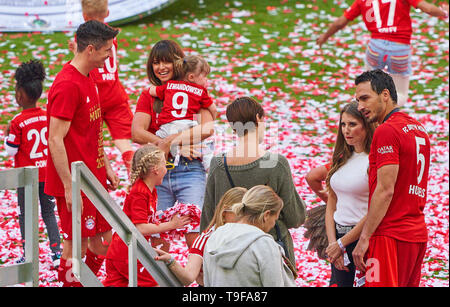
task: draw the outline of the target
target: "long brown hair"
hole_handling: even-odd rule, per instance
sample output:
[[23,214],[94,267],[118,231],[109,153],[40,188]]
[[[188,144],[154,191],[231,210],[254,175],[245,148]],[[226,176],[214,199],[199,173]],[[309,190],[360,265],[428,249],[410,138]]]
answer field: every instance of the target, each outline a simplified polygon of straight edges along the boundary
[[[156,43],[152,48],[149,56],[147,62],[147,75],[151,83],[155,85],[162,85],[161,81],[155,76],[153,69],[153,63],[162,61],[165,62],[175,63],[179,59],[184,58],[184,53],[179,44],[172,40],[161,40]],[[180,77],[174,68],[174,74],[173,79],[179,79]]]
[[340,115],[337,137],[332,158],[332,163],[326,179],[326,185],[329,190],[330,188],[330,179],[333,174],[341,167],[345,164],[352,155],[354,151],[354,146],[348,145],[342,132],[341,123],[342,119],[342,115],[345,113],[350,115],[362,123],[366,131],[366,137],[364,141],[364,153],[369,154],[374,131],[376,126],[372,123],[369,123],[365,117],[358,109],[358,103],[355,101],[345,105],[341,110]]

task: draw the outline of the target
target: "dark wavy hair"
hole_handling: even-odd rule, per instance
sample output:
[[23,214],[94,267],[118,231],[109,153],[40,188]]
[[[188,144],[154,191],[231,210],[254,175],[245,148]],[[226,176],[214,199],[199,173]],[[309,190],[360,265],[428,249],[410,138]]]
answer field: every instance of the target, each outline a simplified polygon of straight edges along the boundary
[[375,123],[369,123],[366,118],[358,109],[358,103],[355,101],[345,105],[341,110],[340,115],[337,137],[332,158],[332,163],[326,179],[326,185],[329,190],[330,188],[330,180],[332,175],[341,167],[347,162],[352,155],[354,151],[354,147],[349,145],[345,140],[342,130],[341,126],[342,116],[345,113],[353,117],[362,123],[366,132],[366,137],[364,141],[364,152],[369,155],[372,140],[376,125]]
[[173,79],[176,80],[180,79],[180,76],[175,68],[175,62],[180,59],[183,59],[185,55],[178,43],[172,40],[161,40],[156,43],[152,48],[147,61],[147,75],[150,82],[154,85],[162,85],[161,81],[157,78],[153,70],[153,63],[160,62],[160,61],[172,63],[174,64],[174,74]]
[[397,104],[397,93],[395,85],[393,80],[391,76],[387,73],[380,69],[375,69],[377,70],[367,71],[358,76],[355,80],[355,85],[365,82],[370,82],[372,90],[376,92],[379,95],[386,88],[389,92],[391,97],[395,104]]
[[46,76],[45,70],[43,64],[38,60],[33,59],[27,62],[23,62],[16,70],[15,74],[16,86],[16,90],[21,90],[32,100],[37,101],[40,97],[43,91],[43,82]]
[[83,52],[88,45],[93,45],[96,50],[97,50],[104,46],[108,40],[112,39],[118,35],[119,30],[113,28],[103,23],[96,20],[89,20],[78,27],[76,34],[77,48],[78,52]]

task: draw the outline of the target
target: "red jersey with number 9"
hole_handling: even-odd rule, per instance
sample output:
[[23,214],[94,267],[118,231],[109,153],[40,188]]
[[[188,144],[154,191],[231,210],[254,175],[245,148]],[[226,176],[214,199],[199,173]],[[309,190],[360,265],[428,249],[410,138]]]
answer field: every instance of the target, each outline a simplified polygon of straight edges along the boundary
[[175,81],[171,80],[165,84],[156,87],[157,96],[164,102],[162,110],[157,120],[157,125],[159,126],[177,120],[194,120],[194,114],[197,114],[201,108],[208,108],[212,103],[212,101],[208,94],[207,90],[203,87],[197,84],[185,81]]
[[372,38],[392,41],[404,44],[410,44],[412,29],[410,14],[411,5],[412,7],[417,8],[418,3],[423,0],[357,0],[344,12],[344,16],[349,20],[353,20],[360,15],[362,16],[367,28],[371,33]]
[[39,182],[45,182],[45,170],[47,163],[47,157],[48,153],[46,133],[47,133],[47,118],[46,113],[47,112],[38,107],[37,108],[25,109],[11,120],[10,128],[10,132],[6,141],[9,146],[18,148],[17,154],[14,156],[16,169],[17,167],[35,166],[39,168]]
[[381,235],[391,237],[401,241],[412,242],[427,242],[427,232],[423,210],[426,203],[428,178],[430,161],[430,143],[428,135],[425,129],[419,122],[402,112],[395,112],[387,120],[376,129],[374,134],[369,157],[369,187],[370,191],[369,200],[369,207],[377,182],[377,172],[380,167],[390,164],[398,164],[399,168],[393,196],[386,214],[373,235]]

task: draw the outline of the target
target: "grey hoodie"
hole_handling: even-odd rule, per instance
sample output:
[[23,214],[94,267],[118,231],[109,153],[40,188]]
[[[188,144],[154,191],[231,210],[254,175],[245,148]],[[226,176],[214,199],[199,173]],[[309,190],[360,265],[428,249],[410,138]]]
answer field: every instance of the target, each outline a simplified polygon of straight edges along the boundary
[[260,228],[246,224],[232,223],[228,223],[216,229],[208,240],[205,247],[203,263],[204,279],[205,286],[226,287],[224,286],[243,287],[270,287],[295,286],[293,274],[285,264],[282,258],[283,250],[274,240],[272,236],[264,232]]

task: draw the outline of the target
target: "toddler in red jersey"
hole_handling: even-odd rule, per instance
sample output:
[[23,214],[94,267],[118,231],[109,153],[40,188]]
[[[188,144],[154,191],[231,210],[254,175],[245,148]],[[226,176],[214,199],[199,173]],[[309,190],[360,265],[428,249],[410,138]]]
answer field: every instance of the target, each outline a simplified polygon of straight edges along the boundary
[[[130,176],[130,182],[129,193],[125,200],[123,208],[124,213],[129,217],[131,221],[150,243],[152,235],[157,234],[182,227],[186,225],[190,222],[190,218],[186,216],[182,217],[178,216],[174,216],[169,222],[163,223],[159,223],[156,217],[157,191],[155,187],[161,184],[165,174],[167,173],[164,152],[154,145],[148,144],[138,149],[134,154]],[[123,287],[128,285],[128,247],[122,240],[117,233],[115,233],[106,256],[106,278],[104,282],[104,286],[112,286]],[[138,260],[137,269],[138,274],[137,278],[138,286],[143,287],[157,286],[157,283]]]
[[[28,62],[22,63],[16,71],[15,76],[16,81],[15,96],[17,103],[22,108],[22,112],[18,114],[12,119],[7,128],[5,142],[5,147],[8,154],[14,157],[14,163],[16,168],[29,166],[35,166],[39,168],[39,197],[41,208],[41,215],[46,226],[49,238],[52,255],[53,264],[55,268],[59,266],[60,256],[60,240],[59,231],[54,210],[55,204],[52,197],[44,193],[45,177],[48,151],[47,144],[47,118],[46,111],[36,106],[36,104],[42,93],[44,80],[46,75],[42,63],[36,60],[31,60]],[[19,222],[22,239],[25,240],[25,231],[24,227],[25,215],[25,201],[24,188],[18,188],[18,202],[20,210],[19,217]],[[25,261],[23,257],[16,262],[21,263]]]
[[[209,96],[206,88],[208,80],[207,77],[210,71],[210,66],[202,57],[195,55],[190,55],[174,62],[174,70],[181,76],[181,80],[171,80],[164,84],[159,86],[150,85],[149,93],[153,96],[157,97],[163,101],[163,106],[161,112],[156,119],[159,129],[155,134],[161,138],[165,138],[170,135],[178,133],[198,124],[194,117],[202,107],[208,109],[214,118],[216,117],[217,109],[215,104]],[[202,159],[205,170],[209,170],[209,166],[213,153],[213,149],[214,145],[212,140],[205,140],[202,144]],[[172,151],[172,155],[176,158],[174,164],[177,165],[179,155]]]

